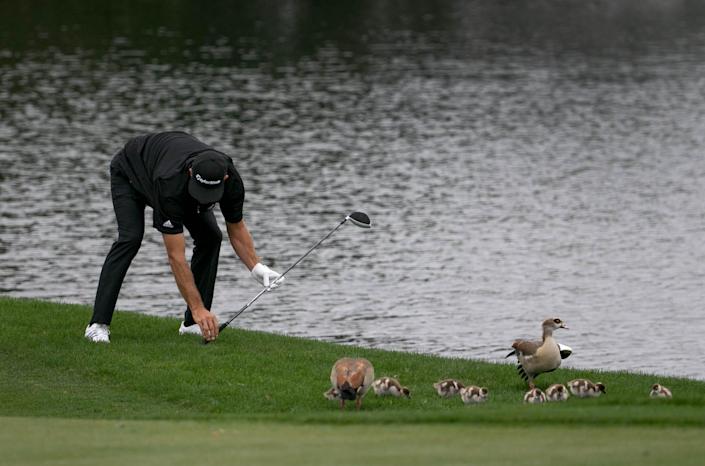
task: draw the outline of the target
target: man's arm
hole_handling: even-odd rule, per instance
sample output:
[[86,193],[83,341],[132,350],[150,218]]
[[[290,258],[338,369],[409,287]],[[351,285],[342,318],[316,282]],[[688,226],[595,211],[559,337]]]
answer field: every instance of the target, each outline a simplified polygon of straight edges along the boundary
[[215,315],[205,308],[200,294],[196,286],[192,272],[186,260],[185,253],[185,239],[183,233],[179,234],[163,234],[163,240],[167,251],[169,262],[179,290],[190,309],[196,323],[200,326],[203,335],[206,340],[214,340],[218,335],[218,324]]
[[[244,219],[236,223],[230,223],[226,221],[227,229],[230,242],[237,255],[246,267],[250,270],[253,277],[265,287],[270,287],[270,284],[279,278],[280,274],[272,270],[268,267],[260,262],[260,260],[256,253],[252,237],[244,221]],[[283,276],[280,281],[274,284],[271,288],[276,288],[283,280]]]
[[239,223],[232,223],[226,222],[228,236],[231,244],[235,252],[246,267],[250,270],[260,261],[256,253],[253,239],[243,219]]

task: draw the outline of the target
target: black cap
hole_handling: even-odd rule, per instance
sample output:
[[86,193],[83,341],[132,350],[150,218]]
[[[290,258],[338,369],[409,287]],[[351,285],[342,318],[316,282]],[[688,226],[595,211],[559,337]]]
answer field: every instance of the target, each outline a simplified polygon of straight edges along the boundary
[[193,160],[191,167],[192,173],[188,185],[188,193],[201,204],[211,204],[217,202],[222,198],[224,190],[224,180],[227,170],[226,156],[214,151],[207,151],[197,155]]

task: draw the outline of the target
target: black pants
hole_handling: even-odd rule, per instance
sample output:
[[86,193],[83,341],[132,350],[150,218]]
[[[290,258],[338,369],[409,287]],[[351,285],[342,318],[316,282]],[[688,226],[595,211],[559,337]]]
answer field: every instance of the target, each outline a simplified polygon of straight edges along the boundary
[[[129,266],[140,248],[144,232],[144,212],[146,204],[146,199],[134,189],[125,175],[121,171],[113,159],[110,168],[111,191],[118,229],[118,238],[113,244],[105,260],[100,277],[92,317],[90,323],[98,323],[110,325],[118,295]],[[194,245],[191,266],[196,286],[207,309],[212,305],[222,234],[212,211],[201,213],[195,213],[184,220],[184,225],[190,233],[194,241]],[[184,319],[186,325],[195,324],[190,310],[187,306]]]

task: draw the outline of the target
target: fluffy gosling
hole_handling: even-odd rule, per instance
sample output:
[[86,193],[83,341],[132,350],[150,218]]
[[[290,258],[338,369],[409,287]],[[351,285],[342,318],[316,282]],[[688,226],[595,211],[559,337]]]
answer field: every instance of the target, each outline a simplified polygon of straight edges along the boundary
[[524,398],[524,403],[537,404],[546,402],[546,396],[542,390],[538,388],[533,388],[525,393]]
[[586,398],[597,397],[604,393],[606,394],[606,386],[600,382],[594,383],[587,379],[576,379],[568,382],[568,387],[573,395],[579,398]]
[[375,380],[372,385],[375,395],[382,396],[390,395],[396,397],[405,397],[410,398],[410,390],[406,387],[401,385],[398,380],[390,377],[382,377],[382,378]]
[[668,399],[672,398],[672,394],[671,390],[664,386],[657,383],[652,385],[650,393],[650,398],[663,398]]
[[449,398],[459,393],[460,389],[464,388],[464,384],[456,380],[452,379],[446,379],[440,381],[433,384],[434,389],[437,391],[438,395],[445,398]]
[[561,384],[553,384],[546,389],[545,394],[548,401],[565,401],[570,397],[568,390],[565,385]]
[[474,404],[483,403],[487,401],[489,393],[488,389],[484,387],[480,387],[472,385],[461,388],[459,391],[460,396],[464,404]]

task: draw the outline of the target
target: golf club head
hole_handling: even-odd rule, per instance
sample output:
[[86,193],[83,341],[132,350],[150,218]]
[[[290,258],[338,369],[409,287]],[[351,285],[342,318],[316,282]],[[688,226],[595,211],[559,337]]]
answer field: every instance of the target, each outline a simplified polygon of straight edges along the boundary
[[355,225],[362,228],[371,228],[371,223],[370,219],[367,214],[360,212],[354,212],[349,215],[345,219],[350,221]]

